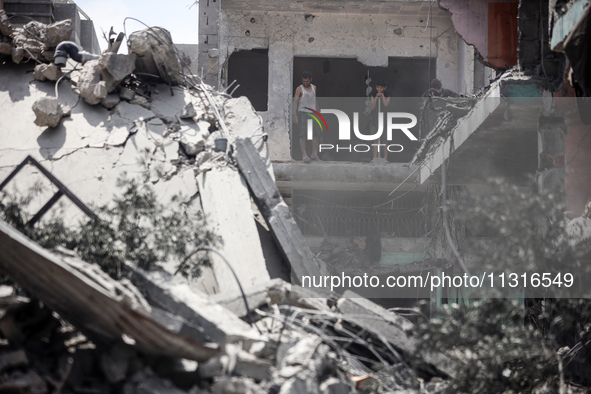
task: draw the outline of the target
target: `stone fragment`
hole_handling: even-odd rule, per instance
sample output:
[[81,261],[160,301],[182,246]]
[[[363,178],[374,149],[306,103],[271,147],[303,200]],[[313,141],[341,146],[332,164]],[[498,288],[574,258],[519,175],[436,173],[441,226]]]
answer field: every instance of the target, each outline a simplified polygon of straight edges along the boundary
[[189,156],[196,156],[197,154],[205,149],[206,141],[209,136],[209,132],[207,128],[205,128],[206,124],[208,127],[208,122],[199,122],[196,128],[192,128],[183,132],[180,141],[181,145],[185,152]]
[[113,91],[122,80],[128,76],[134,71],[135,67],[136,56],[133,54],[122,54],[106,53],[99,60],[99,67],[101,80],[105,81],[106,87],[109,93]]
[[70,109],[66,106],[62,106],[57,98],[49,97],[45,97],[36,101],[33,105],[33,110],[36,116],[35,123],[36,125],[41,126],[55,127],[60,123],[61,118],[70,114]]
[[195,109],[192,103],[187,103],[183,109],[180,115],[181,120],[182,119],[193,119],[197,114]]
[[135,95],[133,99],[129,102],[132,104],[138,105],[143,107],[147,109],[151,109],[151,105],[149,101],[144,97],[137,95]]
[[119,95],[120,98],[127,101],[131,101],[135,96],[135,92],[132,90],[128,88],[121,88]]
[[201,166],[211,158],[211,153],[208,151],[203,151],[198,154],[197,155],[195,159],[195,163],[197,166]]
[[227,344],[225,348],[225,353],[214,357],[206,362],[199,365],[198,373],[201,378],[211,378],[216,376],[220,376],[227,373],[240,376],[249,377],[259,381],[269,379],[271,375],[272,362],[262,359],[260,359],[232,344]]
[[[44,24],[37,22],[40,26],[39,27],[39,31],[43,32],[44,29],[46,34],[42,34],[43,41],[49,49],[57,46],[61,41],[69,40],[73,30],[72,23],[70,19],[64,19],[66,20],[59,21],[49,25],[41,26]],[[27,26],[31,23],[31,21]]]
[[95,105],[101,102],[101,100],[107,96],[107,88],[105,82],[101,81],[100,74],[99,60],[91,60],[86,62],[81,71],[79,76],[78,85],[80,91],[80,95],[88,104]]
[[25,51],[21,48],[12,48],[12,55],[11,53],[12,61],[16,64],[20,64],[24,57]]
[[174,49],[172,39],[170,33],[165,29],[158,27],[152,27],[152,28],[132,33],[129,37],[128,44],[128,49],[129,53],[136,54],[136,71],[147,74],[159,75],[164,82],[176,85],[182,85],[184,82],[181,76],[181,66],[177,55]]
[[0,55],[12,55],[12,53],[13,47],[8,43],[4,42],[0,42]]
[[301,340],[294,346],[289,349],[282,363],[282,367],[291,366],[296,366],[300,365],[306,368],[315,376],[320,376],[323,372],[328,362],[328,357],[329,349],[327,345],[323,344],[319,337],[311,336]]
[[44,81],[48,80],[53,81],[57,81],[63,74],[60,68],[52,64],[47,64],[43,63],[37,65],[34,70],[34,74],[33,75],[36,80],[40,81]]
[[135,59],[135,55],[125,55],[109,53],[96,60],[90,60],[85,63],[79,77],[78,83],[80,91],[80,95],[88,104],[95,105],[101,102],[108,94],[115,90],[119,83],[133,71],[133,66]]
[[240,377],[234,377],[222,376],[216,378],[212,390],[212,394],[262,394],[268,392],[261,388],[251,379]]
[[349,394],[352,390],[351,386],[334,377],[331,377],[321,383],[320,388],[320,392],[323,394]]
[[303,376],[295,376],[286,381],[281,387],[279,394],[298,394],[302,393],[313,394],[319,394],[319,388],[313,376],[310,376],[310,374],[303,374]]
[[4,10],[2,8],[0,11],[0,34],[6,37],[10,36],[12,34],[13,30],[12,26]]
[[114,107],[120,102],[120,98],[115,94],[108,94],[105,98],[101,99],[101,100],[100,104],[106,108],[108,109],[112,109]]

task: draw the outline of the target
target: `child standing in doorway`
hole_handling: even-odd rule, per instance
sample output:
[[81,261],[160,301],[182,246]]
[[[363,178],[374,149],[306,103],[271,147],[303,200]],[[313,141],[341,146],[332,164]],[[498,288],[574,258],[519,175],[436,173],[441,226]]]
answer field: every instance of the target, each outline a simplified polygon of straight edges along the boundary
[[[376,83],[375,94],[371,96],[371,102],[370,106],[371,112],[371,123],[373,131],[377,131],[379,118],[382,117],[382,113],[385,112],[390,103],[390,97],[386,91],[387,87],[386,81],[381,80]],[[381,159],[381,152],[383,152],[384,162],[387,162],[388,151],[387,148],[387,134],[383,132],[381,137],[375,140],[373,148],[373,159],[372,163],[377,164]],[[383,140],[385,144],[380,145],[381,140]]]

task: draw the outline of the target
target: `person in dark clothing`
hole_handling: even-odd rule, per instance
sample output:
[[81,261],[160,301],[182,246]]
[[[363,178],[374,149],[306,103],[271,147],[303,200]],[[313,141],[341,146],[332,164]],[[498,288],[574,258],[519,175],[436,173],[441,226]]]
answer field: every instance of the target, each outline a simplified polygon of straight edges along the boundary
[[440,80],[434,78],[431,82],[431,88],[425,91],[422,96],[423,98],[434,97],[461,97],[457,93],[447,89],[442,88],[442,84]]
[[[371,108],[371,127],[373,132],[377,131],[379,118],[382,116],[382,112],[385,112],[390,102],[390,97],[386,91],[387,87],[386,81],[381,80],[376,83],[375,93],[371,97],[370,110]],[[380,158],[380,139],[384,139],[383,149],[384,155],[384,162],[387,162],[388,152],[385,145],[389,142],[386,139],[386,133],[383,133],[381,138],[378,138],[373,145],[373,157],[374,161]]]

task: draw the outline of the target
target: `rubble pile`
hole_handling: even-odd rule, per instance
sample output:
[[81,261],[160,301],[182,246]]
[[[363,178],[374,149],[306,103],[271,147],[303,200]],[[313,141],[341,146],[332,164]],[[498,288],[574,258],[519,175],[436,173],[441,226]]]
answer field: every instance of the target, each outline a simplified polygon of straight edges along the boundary
[[65,20],[53,23],[48,25],[37,21],[32,21],[21,27],[13,28],[4,10],[0,10],[0,55],[10,55],[13,62],[17,64],[31,59],[40,63],[54,61],[54,48],[61,42],[69,39],[72,33],[73,29],[71,20]]
[[[91,319],[98,318],[92,310],[85,316],[70,314],[48,298],[46,305],[31,292],[27,295],[11,286],[0,286],[0,390],[15,392],[109,393],[113,392],[138,393],[373,393],[381,390],[434,392],[446,386],[446,378],[454,375],[454,363],[444,355],[420,351],[417,338],[413,336],[414,325],[403,318],[351,293],[339,297],[334,294],[323,294],[289,284],[279,279],[246,292],[249,308],[245,308],[242,296],[221,294],[211,297],[191,289],[187,282],[164,272],[135,272],[130,283],[120,285],[87,263],[57,257],[54,264],[69,263],[88,280],[106,288],[115,286],[130,294],[117,302],[137,304],[133,309],[144,309],[152,321],[167,328],[165,335],[187,336],[199,342],[207,340],[210,351],[197,355],[198,361],[179,356],[178,350],[146,351],[162,339],[154,336],[152,344],[142,343],[141,336],[122,326],[116,335],[109,334]],[[66,307],[77,309],[81,300],[70,298]],[[112,307],[106,304],[101,310],[108,316]],[[254,322],[254,328],[240,320],[238,316]]]

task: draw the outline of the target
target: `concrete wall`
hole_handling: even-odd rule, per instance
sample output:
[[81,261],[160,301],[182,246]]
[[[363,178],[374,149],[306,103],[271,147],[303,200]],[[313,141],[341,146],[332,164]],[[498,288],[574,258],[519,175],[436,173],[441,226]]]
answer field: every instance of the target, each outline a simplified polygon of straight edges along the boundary
[[[207,82],[217,68],[218,80],[222,85],[228,83],[224,68],[231,53],[237,50],[260,48],[269,48],[269,103],[267,113],[263,114],[273,160],[291,160],[289,150],[289,136],[291,103],[295,88],[292,84],[293,57],[298,56],[355,58],[368,66],[387,66],[389,57],[437,57],[437,76],[445,82],[446,87],[464,92],[458,78],[459,38],[448,17],[430,18],[433,27],[425,29],[427,16],[331,14],[322,14],[307,18],[303,13],[257,12],[222,10],[218,25],[212,25],[211,8],[214,3],[209,3],[209,7],[202,5],[200,24],[200,49],[199,66],[210,70],[205,76]],[[216,67],[211,53],[212,41],[219,43],[216,61],[221,67]],[[436,37],[442,35],[438,39],[430,42],[429,36]],[[208,21],[207,27],[201,26]]]
[[489,3],[516,3],[518,0],[440,0],[439,5],[452,13],[452,18],[454,26],[457,31],[468,44],[473,45],[485,61],[489,61],[489,38],[488,34],[489,24],[489,18],[488,14],[489,8]]
[[85,50],[92,53],[98,54],[102,53],[101,52],[100,46],[95,32],[94,23],[92,20],[81,20],[80,23],[81,28],[80,31],[80,43]]
[[80,34],[81,26],[81,22],[79,14],[77,11],[77,5],[72,3],[53,3],[54,11],[53,11],[55,20],[58,21],[69,19],[72,21],[73,31],[70,40],[75,42],[81,45]]
[[217,60],[217,53],[219,45],[219,35],[220,1],[216,0],[202,0],[199,4],[199,33],[198,52],[198,73],[204,82],[215,87],[218,87],[218,74],[219,68]]
[[191,62],[189,68],[193,74],[198,75],[198,45],[194,44],[175,44],[175,46],[185,54]]

